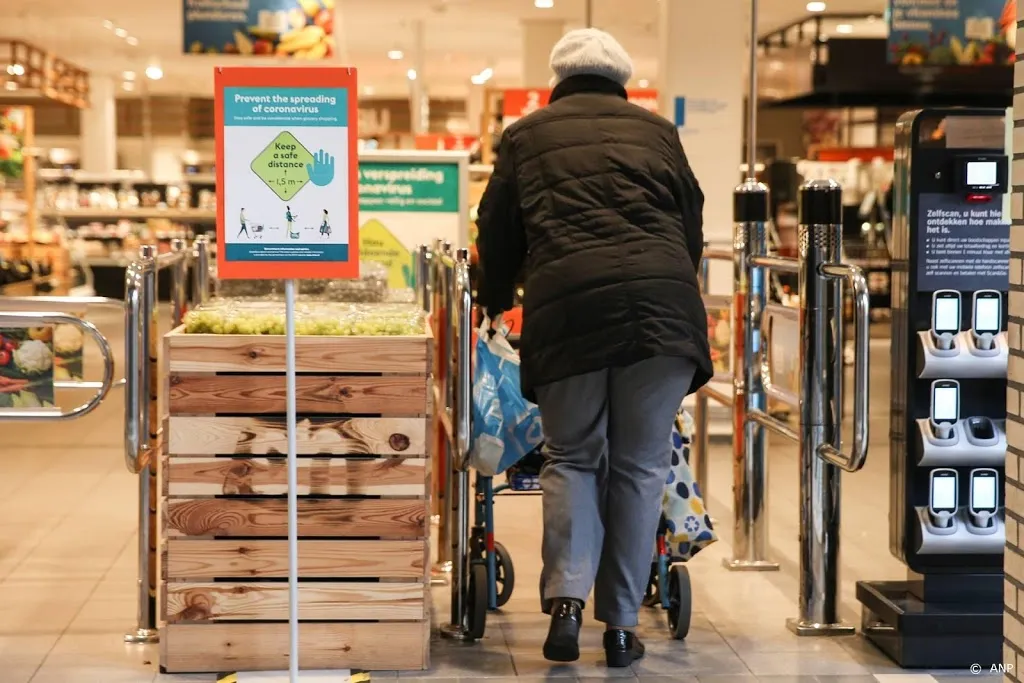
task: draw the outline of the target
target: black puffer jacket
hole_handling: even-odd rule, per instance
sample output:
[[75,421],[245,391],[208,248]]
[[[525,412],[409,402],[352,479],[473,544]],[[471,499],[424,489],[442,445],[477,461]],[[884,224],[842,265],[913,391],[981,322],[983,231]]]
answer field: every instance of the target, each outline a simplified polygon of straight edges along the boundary
[[480,205],[478,247],[481,270],[479,301],[492,315],[512,308],[513,286],[521,272],[525,275],[524,317],[520,351],[523,392],[532,400],[536,386],[609,367],[622,367],[659,355],[690,358],[698,368],[690,392],[705,384],[712,375],[705,310],[695,277],[703,248],[702,213],[704,199],[671,123],[628,102],[623,87],[599,76],[576,76],[557,85],[548,106],[516,122],[505,131],[492,177]]

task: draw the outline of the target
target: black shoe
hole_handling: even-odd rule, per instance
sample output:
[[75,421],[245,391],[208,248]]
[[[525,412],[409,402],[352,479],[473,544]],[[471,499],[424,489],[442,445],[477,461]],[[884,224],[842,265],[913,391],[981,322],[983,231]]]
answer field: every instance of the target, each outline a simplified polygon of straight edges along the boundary
[[549,661],[560,662],[573,662],[579,659],[579,647],[578,640],[582,622],[583,603],[577,600],[569,599],[559,599],[552,602],[551,613],[551,623],[548,635],[543,648],[544,657]]
[[645,648],[640,639],[632,632],[620,629],[608,630],[604,633],[604,644],[607,666],[614,668],[623,668],[640,659],[644,656]]

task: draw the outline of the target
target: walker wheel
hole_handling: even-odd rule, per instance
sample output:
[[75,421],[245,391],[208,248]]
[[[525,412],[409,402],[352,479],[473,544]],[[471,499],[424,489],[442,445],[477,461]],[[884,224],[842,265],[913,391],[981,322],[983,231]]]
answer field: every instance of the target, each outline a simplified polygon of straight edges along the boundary
[[488,583],[487,568],[485,564],[474,562],[470,568],[468,587],[466,594],[466,606],[465,627],[471,640],[478,640],[483,638],[485,632],[488,601]]
[[515,586],[515,573],[511,557],[508,551],[501,543],[495,542],[494,546],[495,558],[495,579],[497,591],[496,592],[496,603],[499,608],[505,605],[511,597]]
[[670,567],[668,584],[669,596],[669,605],[667,611],[669,625],[673,638],[679,640],[685,639],[690,628],[692,605],[691,583],[687,568],[683,565],[677,564]]

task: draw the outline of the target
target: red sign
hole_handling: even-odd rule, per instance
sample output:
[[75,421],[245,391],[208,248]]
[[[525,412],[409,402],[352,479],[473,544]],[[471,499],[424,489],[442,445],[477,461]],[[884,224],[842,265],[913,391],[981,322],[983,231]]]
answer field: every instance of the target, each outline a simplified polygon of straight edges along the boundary
[[419,134],[415,136],[415,149],[420,150],[453,151],[469,151],[478,143],[479,137],[472,135]]
[[[548,89],[513,89],[504,91],[503,118],[520,118],[541,108],[549,103],[552,91]],[[654,89],[629,89],[627,93],[629,101],[653,113],[659,113],[658,98],[658,92]]]

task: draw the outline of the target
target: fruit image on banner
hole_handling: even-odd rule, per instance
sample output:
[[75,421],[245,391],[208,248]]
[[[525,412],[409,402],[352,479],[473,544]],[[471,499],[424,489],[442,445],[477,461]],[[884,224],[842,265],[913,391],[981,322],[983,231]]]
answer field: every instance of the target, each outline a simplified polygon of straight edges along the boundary
[[25,109],[18,107],[0,107],[0,178],[21,179],[24,171],[24,164],[23,149],[25,140],[26,114]]
[[888,59],[890,63],[907,66],[924,65],[953,66],[987,66],[1013,64],[1015,58],[1016,32],[1016,0],[952,0],[925,2],[918,0],[891,0],[889,14]]
[[230,54],[279,57],[309,60],[320,60],[333,57],[335,50],[334,21],[336,0],[183,0],[184,16],[184,40],[183,51],[190,54]]
[[388,270],[388,289],[406,289],[414,286],[411,251],[404,246],[379,220],[374,219],[361,224],[359,246],[361,260],[380,263]]
[[402,289],[414,286],[412,251],[419,244],[429,243],[438,236],[457,243],[463,214],[460,196],[460,166],[458,162],[440,163],[409,161],[379,161],[362,158],[359,165],[360,259],[380,263],[389,270],[389,288]]

